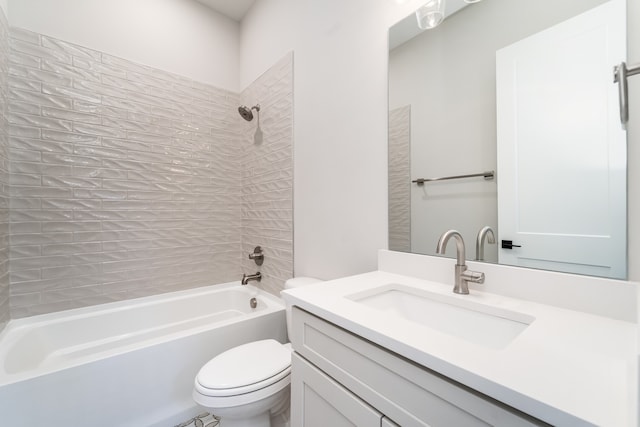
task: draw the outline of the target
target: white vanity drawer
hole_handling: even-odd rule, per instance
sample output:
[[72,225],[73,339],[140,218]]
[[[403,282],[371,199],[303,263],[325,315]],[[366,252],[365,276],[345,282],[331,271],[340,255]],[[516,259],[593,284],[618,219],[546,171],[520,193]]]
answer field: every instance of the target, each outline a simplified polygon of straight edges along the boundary
[[404,427],[417,426],[484,426],[488,425],[513,427],[520,426],[537,426],[546,424],[449,379],[403,358],[355,335],[304,311],[294,307],[293,314],[293,329],[291,339],[294,350],[376,409]]

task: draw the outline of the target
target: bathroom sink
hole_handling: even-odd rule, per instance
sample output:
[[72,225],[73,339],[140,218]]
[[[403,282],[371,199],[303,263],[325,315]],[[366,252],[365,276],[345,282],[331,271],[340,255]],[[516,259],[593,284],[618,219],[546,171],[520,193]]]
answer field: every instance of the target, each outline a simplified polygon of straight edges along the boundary
[[381,315],[388,316],[390,320],[395,317],[425,326],[446,334],[489,348],[498,349],[504,348],[531,324],[536,319],[526,314],[478,303],[473,301],[439,294],[399,284],[388,284],[383,286],[346,296],[350,300],[380,312]]

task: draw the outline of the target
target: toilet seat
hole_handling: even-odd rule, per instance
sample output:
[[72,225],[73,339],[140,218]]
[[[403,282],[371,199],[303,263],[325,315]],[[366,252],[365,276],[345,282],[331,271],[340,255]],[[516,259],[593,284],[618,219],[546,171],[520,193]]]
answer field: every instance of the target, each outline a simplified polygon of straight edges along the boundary
[[195,388],[197,392],[205,396],[222,398],[236,396],[254,392],[274,385],[278,389],[286,387],[290,383],[291,359],[291,352],[290,345],[284,345],[272,339],[248,343],[228,350],[215,357],[202,367],[195,380]]

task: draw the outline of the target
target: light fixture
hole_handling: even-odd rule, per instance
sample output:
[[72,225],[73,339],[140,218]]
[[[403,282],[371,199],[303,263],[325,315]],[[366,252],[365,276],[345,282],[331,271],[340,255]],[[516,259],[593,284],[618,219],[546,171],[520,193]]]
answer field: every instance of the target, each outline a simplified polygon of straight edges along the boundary
[[481,1],[482,0],[464,0],[465,3],[470,4],[477,3]]
[[431,29],[436,27],[444,20],[445,12],[445,0],[429,0],[415,12],[419,29]]

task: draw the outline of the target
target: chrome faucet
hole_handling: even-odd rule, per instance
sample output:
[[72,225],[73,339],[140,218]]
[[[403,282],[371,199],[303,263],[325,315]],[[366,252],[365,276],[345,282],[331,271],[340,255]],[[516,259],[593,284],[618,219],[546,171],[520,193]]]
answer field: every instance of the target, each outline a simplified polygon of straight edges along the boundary
[[476,256],[475,260],[480,261],[484,261],[484,246],[485,240],[491,244],[495,244],[495,236],[493,230],[490,226],[484,226],[478,233],[476,241]]
[[243,274],[243,276],[241,282],[242,285],[247,285],[251,280],[260,282],[262,278],[261,272],[256,272],[255,274],[251,274],[247,275],[248,274]]
[[469,294],[468,282],[479,283],[484,283],[484,273],[467,270],[467,267],[465,263],[465,248],[464,241],[460,233],[455,230],[449,230],[443,233],[438,242],[436,252],[441,255],[445,253],[447,243],[451,237],[454,237],[456,241],[457,255],[457,261],[455,267],[455,282],[453,292],[460,294]]

